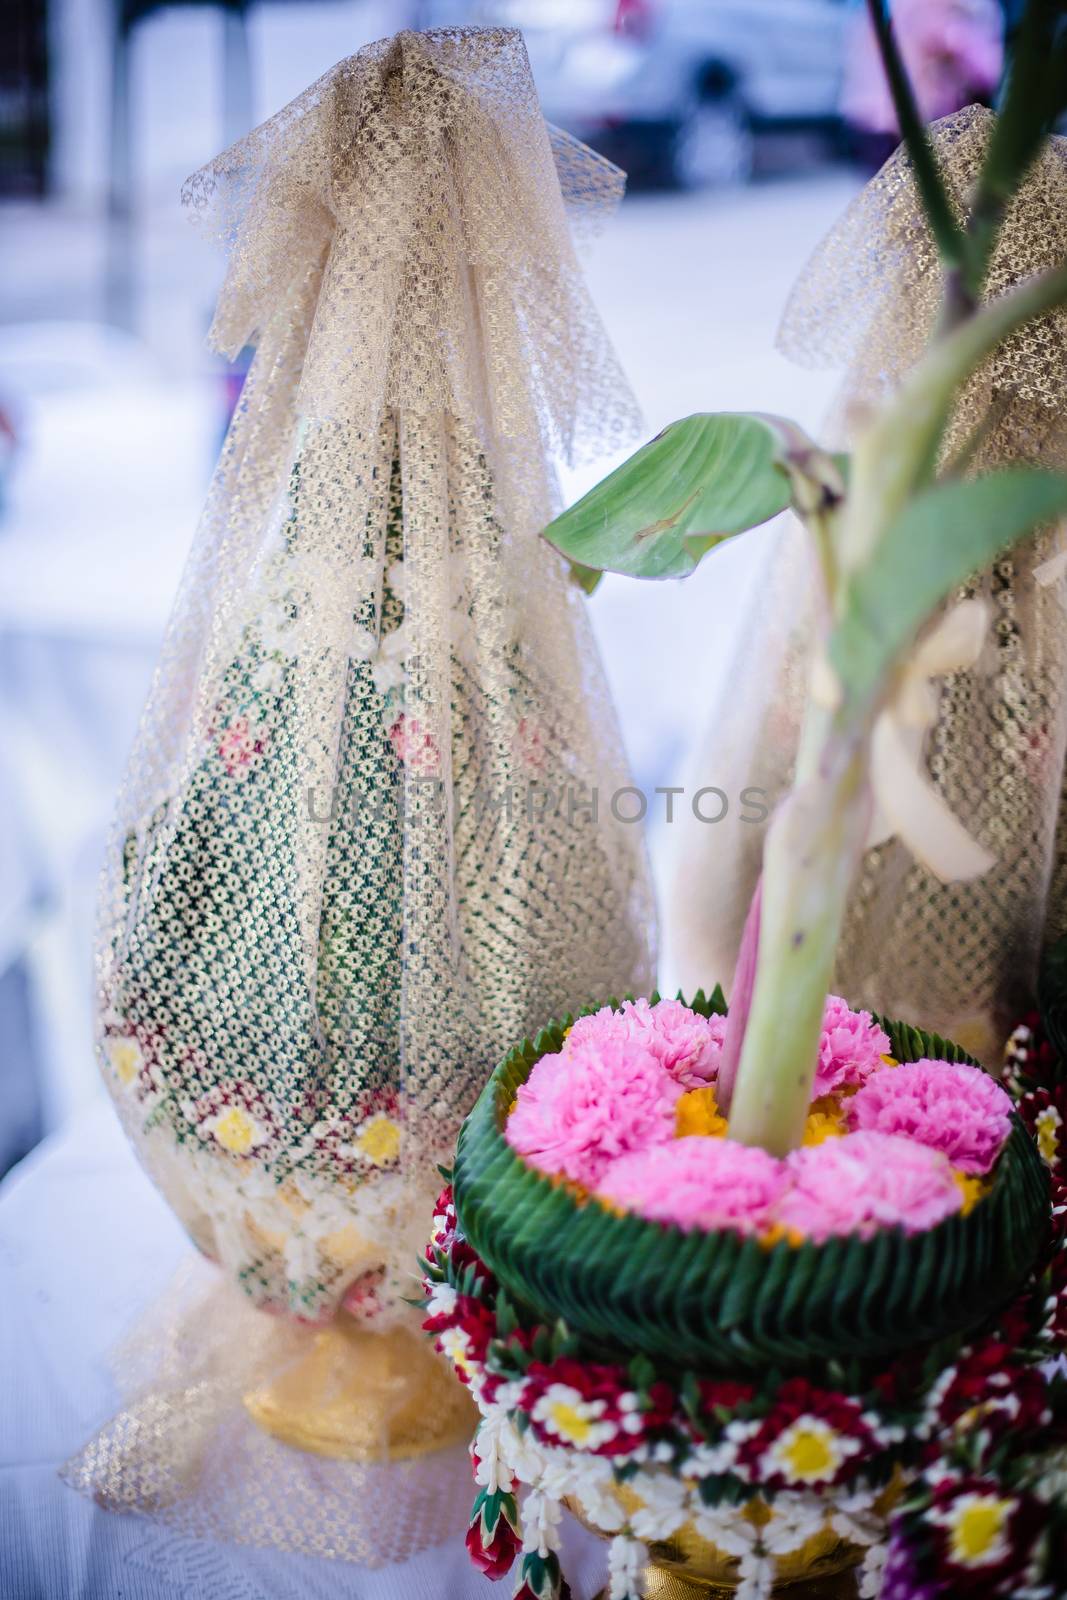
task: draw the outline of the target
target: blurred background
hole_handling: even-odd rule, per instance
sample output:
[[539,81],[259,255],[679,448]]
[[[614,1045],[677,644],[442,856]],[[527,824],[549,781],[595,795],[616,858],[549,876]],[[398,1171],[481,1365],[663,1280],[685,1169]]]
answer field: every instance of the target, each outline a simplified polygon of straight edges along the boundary
[[[0,1174],[99,1093],[91,1048],[91,942],[95,887],[109,815],[178,576],[242,375],[206,354],[205,337],[221,267],[180,212],[181,179],[364,43],[403,28],[480,22],[523,29],[546,114],[620,162],[633,179],[621,213],[587,260],[592,287],[652,430],[696,409],[776,409],[816,428],[832,393],[833,375],[800,372],[775,353],[773,333],[791,282],[835,216],[896,143],[896,129],[861,7],[846,0],[189,0],[3,0],[0,75]],[[775,540],[766,530],[719,552],[687,583],[643,586],[608,578],[591,603],[636,780],[648,792],[678,782],[704,724],[703,707],[743,633]],[[993,0],[896,0],[894,15],[927,118],[994,95],[1009,14]],[[658,881],[664,883],[671,832],[651,807],[648,829]],[[564,475],[569,498],[593,480]]]

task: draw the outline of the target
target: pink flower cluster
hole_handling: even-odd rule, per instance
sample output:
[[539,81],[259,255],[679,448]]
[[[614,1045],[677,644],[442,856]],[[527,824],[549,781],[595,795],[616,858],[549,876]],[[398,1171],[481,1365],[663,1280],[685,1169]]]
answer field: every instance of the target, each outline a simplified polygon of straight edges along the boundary
[[803,1147],[781,1162],[764,1151],[703,1134],[676,1136],[676,1107],[683,1092],[714,1086],[722,1053],[726,1018],[703,1018],[678,1001],[628,1002],[577,1020],[558,1053],[541,1058],[520,1090],[506,1127],[506,1139],[532,1166],[582,1185],[610,1205],[683,1230],[728,1228],[764,1235],[778,1228],[814,1240],[896,1227],[922,1232],[962,1209],[966,1199],[956,1173],[988,1174],[1010,1131],[1011,1100],[999,1086],[977,1067],[925,1060],[903,1066],[886,1065],[891,1040],[867,1012],[853,1012],[836,996],[827,1001],[814,1098],[838,1094],[847,1132]]
[[712,1083],[717,1075],[726,1029],[726,1016],[703,1017],[677,1000],[661,1000],[652,1006],[646,998],[635,1002],[625,1001],[617,1012],[607,1007],[575,1021],[565,1044],[570,1048],[587,1043],[596,1046],[609,1037],[623,1037],[640,1045],[661,1064],[674,1080],[687,1089]]
[[1006,1091],[984,1072],[964,1064],[922,1059],[915,1062],[875,1072],[848,1104],[849,1123],[857,1130],[904,1136],[915,1143],[944,1153],[953,1165],[970,1175],[989,1173],[1010,1132],[1012,1103]]
[[890,1038],[874,1021],[868,1011],[852,1011],[844,1000],[831,994],[827,999],[819,1050],[819,1058],[812,1098],[818,1098],[838,1090],[859,1085],[884,1065],[883,1059],[890,1051]]
[[724,1019],[704,1019],[677,1001],[662,1001],[653,1006],[642,1000],[624,1004],[618,1013],[607,1008],[575,1022],[559,1053],[542,1057],[518,1092],[517,1103],[507,1122],[506,1139],[517,1152],[538,1169],[566,1177],[588,1188],[596,1188],[608,1165],[619,1157],[653,1148],[674,1139],[676,1104],[684,1089],[712,1081],[717,1070],[724,1030]]
[[763,1150],[716,1138],[688,1137],[611,1162],[595,1190],[600,1198],[647,1218],[687,1230],[729,1228],[745,1233],[763,1233],[777,1225],[815,1241],[856,1233],[867,1238],[880,1228],[902,1227],[908,1232],[924,1231],[961,1209],[964,1197],[947,1159],[938,1152],[899,1136],[864,1132],[799,1149],[781,1162]]
[[690,1136],[618,1159],[610,1165],[596,1190],[600,1197],[651,1220],[672,1224],[685,1230],[733,1228],[749,1234],[769,1227],[787,1186],[786,1167],[764,1150],[721,1139]]
[[794,1151],[785,1159],[790,1183],[777,1209],[777,1221],[807,1238],[820,1243],[833,1236],[857,1233],[866,1239],[881,1229],[901,1227],[908,1233],[925,1231],[961,1209],[964,1197],[948,1161],[939,1152],[895,1134],[860,1132]]
[[560,1053],[542,1057],[527,1082],[518,1089],[517,1102],[507,1122],[506,1137],[512,1148],[539,1169],[595,1189],[609,1163],[620,1156],[665,1142],[673,1137],[676,1103],[682,1090],[656,1059],[637,1042],[611,1030],[596,1044],[589,1040],[566,1046]]

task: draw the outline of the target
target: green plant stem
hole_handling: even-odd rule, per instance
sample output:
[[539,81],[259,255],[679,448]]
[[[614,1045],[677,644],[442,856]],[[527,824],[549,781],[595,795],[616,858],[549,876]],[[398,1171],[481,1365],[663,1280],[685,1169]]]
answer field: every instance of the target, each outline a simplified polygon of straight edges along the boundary
[[[757,971],[730,1111],[730,1137],[783,1155],[800,1142],[815,1073],[820,1026],[850,886],[863,849],[871,806],[866,778],[869,737],[880,702],[850,703],[848,696],[840,707],[828,708],[809,701],[793,791],[773,821],[766,837]],[[958,387],[1007,333],[1067,298],[1067,264],[988,304],[930,349],[889,406],[858,443],[853,460],[850,492],[829,533],[837,548],[843,581],[870,561],[874,550],[916,491],[932,477],[945,422]]]
[[1004,338],[1026,323],[1067,301],[1067,268],[1066,264],[1035,277],[979,309],[958,327],[934,343],[903,382],[894,400],[881,412],[859,440],[853,458],[852,488],[842,514],[839,556],[845,574],[863,565],[913,493],[934,477],[944,429],[959,388]]
[[1023,13],[1013,41],[1006,85],[970,210],[963,262],[954,292],[946,297],[946,319],[949,327],[964,305],[977,303],[1004,212],[1067,99],[1067,83],[1064,72],[1067,56],[1063,39],[1056,40],[1057,25],[1063,14],[1062,0],[1030,0]]
[[766,841],[757,974],[730,1112],[729,1136],[741,1143],[760,1146],[781,1157],[800,1144],[811,1094],[826,995],[829,987],[850,884],[863,846],[870,809],[865,782],[866,746],[831,743],[823,749],[823,771],[791,793],[773,820]]
[[917,107],[912,88],[898,48],[886,0],[867,0],[869,13],[903,139],[911,160],[924,210],[943,262],[949,268],[962,266],[965,260],[966,243],[962,229],[956,219],[938,165],[936,157]]

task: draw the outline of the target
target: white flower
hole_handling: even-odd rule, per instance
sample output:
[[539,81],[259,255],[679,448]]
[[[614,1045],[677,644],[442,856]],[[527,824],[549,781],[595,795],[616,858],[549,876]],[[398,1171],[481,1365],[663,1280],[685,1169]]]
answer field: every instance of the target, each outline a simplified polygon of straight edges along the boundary
[[390,690],[402,688],[408,680],[404,663],[410,646],[402,625],[386,637],[371,667],[372,677],[379,693],[385,696]]
[[683,1472],[685,1476],[697,1478],[716,1476],[734,1469],[739,1447],[737,1442],[728,1439],[715,1446],[704,1443],[693,1446],[683,1465]]
[[865,1553],[859,1577],[859,1587],[861,1600],[878,1600],[882,1590],[884,1570],[888,1553],[888,1544],[880,1542],[869,1546]]
[[526,1388],[526,1380],[522,1378],[498,1383],[494,1395],[493,1405],[505,1413],[509,1413],[517,1407],[520,1403]]
[[523,1551],[536,1553],[543,1557],[558,1547],[557,1529],[562,1509],[559,1502],[532,1488],[525,1498],[522,1517],[524,1533]]
[[946,1529],[948,1536],[950,1559],[959,1566],[972,1569],[998,1565],[1009,1554],[1010,1546],[1005,1533],[1017,1501],[988,1492],[972,1492],[961,1495],[946,1507],[928,1512],[929,1521]]
[[648,1558],[648,1551],[644,1544],[625,1535],[618,1535],[611,1541],[608,1559],[609,1573],[608,1600],[640,1600],[644,1590],[643,1577]]
[[576,1492],[583,1514],[589,1522],[604,1533],[616,1533],[625,1525],[627,1518],[625,1509],[615,1494],[605,1485],[591,1485]]
[[499,1491],[510,1492],[514,1486],[505,1451],[505,1435],[510,1426],[506,1417],[490,1415],[483,1418],[471,1447],[471,1451],[475,1464],[475,1481],[491,1493]]
[[643,1432],[644,1426],[643,1414],[639,1397],[634,1391],[627,1391],[620,1394],[617,1401],[617,1407],[623,1413],[621,1423],[622,1430],[627,1433],[636,1434]]
[[282,656],[287,661],[294,659],[298,651],[299,633],[295,616],[283,600],[273,600],[255,620],[261,649],[266,657]]
[[592,1451],[617,1436],[618,1428],[614,1422],[603,1418],[607,1403],[602,1400],[588,1401],[572,1386],[554,1383],[538,1399],[530,1415],[547,1431],[575,1448]]
[[884,1446],[901,1442],[907,1437],[907,1431],[902,1425],[890,1423],[878,1413],[872,1412],[864,1412],[861,1419],[870,1432],[875,1441]]
[[760,1471],[766,1478],[779,1474],[789,1483],[813,1484],[831,1482],[836,1476],[845,1458],[860,1449],[860,1442],[833,1429],[823,1418],[803,1414],[779,1435],[761,1458]]
[[[576,1497],[587,1520],[603,1532],[615,1533],[626,1524],[626,1513],[615,1491],[615,1479],[611,1463],[603,1458],[572,1452],[551,1451],[553,1463],[548,1466],[540,1486],[561,1500],[569,1494]],[[565,1461],[566,1471],[561,1467]]]
[[750,1554],[759,1543],[759,1531],[754,1523],[740,1513],[737,1506],[724,1504],[717,1506],[694,1505],[693,1523],[698,1534],[713,1544],[725,1555],[742,1558]]
[[854,1544],[866,1546],[884,1539],[888,1519],[876,1509],[881,1491],[858,1489],[847,1495],[835,1494],[832,1504],[831,1524],[835,1532],[843,1539]]
[[666,1539],[689,1519],[689,1492],[685,1484],[667,1473],[639,1472],[630,1482],[629,1486],[642,1503],[639,1509],[632,1514],[631,1523],[634,1534],[644,1541]]
[[425,1315],[427,1319],[442,1315],[449,1315],[454,1311],[458,1296],[458,1292],[452,1284],[440,1283],[432,1286],[425,1311]]
[[776,1576],[776,1564],[773,1558],[754,1550],[742,1558],[739,1569],[739,1581],[735,1594],[735,1600],[767,1600],[772,1595]]
[[812,1495],[780,1495],[773,1500],[771,1519],[761,1531],[761,1544],[766,1551],[776,1554],[788,1554],[800,1548],[821,1530],[825,1521],[827,1507],[821,1499]]
[[458,1371],[469,1377],[473,1374],[476,1366],[470,1355],[470,1342],[467,1334],[460,1328],[450,1328],[445,1330],[438,1336],[437,1343],[440,1350]]
[[[528,1430],[524,1433],[519,1431],[502,1408],[495,1426],[498,1454],[516,1480],[533,1485],[541,1485],[546,1462],[547,1452]],[[501,1391],[497,1390],[497,1405]],[[497,1415],[495,1403],[493,1411]]]

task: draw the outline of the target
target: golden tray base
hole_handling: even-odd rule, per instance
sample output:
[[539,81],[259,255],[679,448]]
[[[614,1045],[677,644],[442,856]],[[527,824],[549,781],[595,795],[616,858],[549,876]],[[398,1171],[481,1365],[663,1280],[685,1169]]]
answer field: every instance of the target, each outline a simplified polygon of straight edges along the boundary
[[365,1462],[410,1459],[470,1438],[478,1421],[477,1412],[470,1396],[422,1335],[403,1325],[379,1333],[369,1330],[342,1312],[332,1324],[310,1335],[308,1346],[280,1374],[244,1395],[245,1411],[268,1433],[295,1448],[332,1458]]
[[[644,1576],[647,1600],[730,1600],[738,1586],[736,1559],[725,1554],[687,1523],[668,1539],[649,1543],[649,1563]],[[827,1525],[797,1550],[777,1557],[777,1580],[773,1593],[794,1600],[857,1600],[856,1570],[862,1559],[862,1550],[842,1539]],[[773,1516],[766,1503],[758,1499],[736,1513],[761,1527]],[[877,1503],[880,1510],[889,1511],[900,1495],[901,1483],[894,1478]],[[572,1497],[564,1503],[584,1528],[603,1538],[608,1536],[588,1521]],[[641,1499],[622,1484],[615,1489],[627,1512],[639,1510]],[[607,1588],[597,1600],[607,1600]]]

